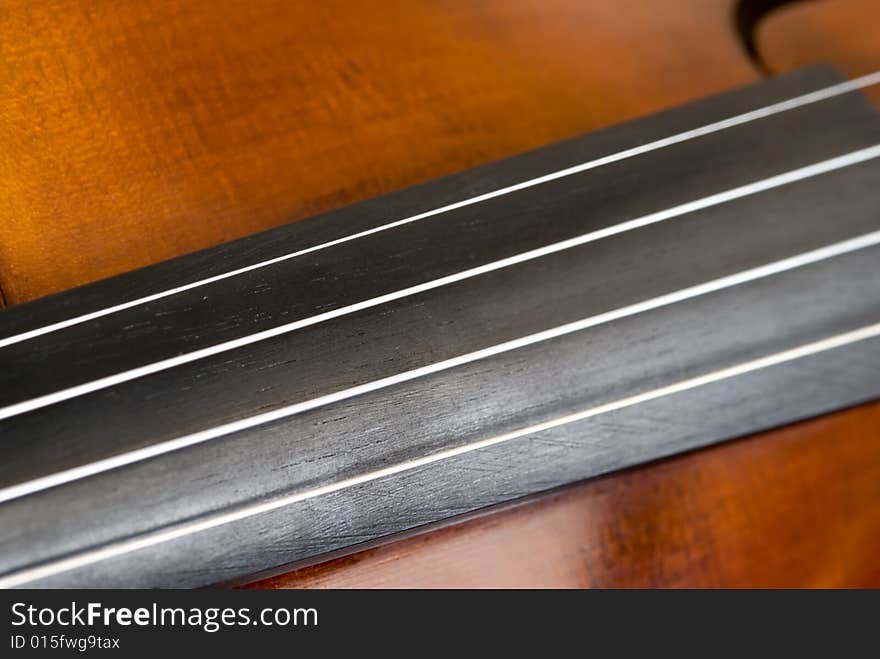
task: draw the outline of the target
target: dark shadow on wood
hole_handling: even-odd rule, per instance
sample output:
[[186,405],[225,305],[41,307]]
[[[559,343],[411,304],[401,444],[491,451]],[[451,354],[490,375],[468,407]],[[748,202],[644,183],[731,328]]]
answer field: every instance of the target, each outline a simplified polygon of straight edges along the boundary
[[748,56],[759,70],[766,75],[772,75],[774,72],[763,58],[757,47],[756,38],[756,30],[759,23],[770,13],[785,5],[800,3],[808,0],[739,0],[734,7],[733,22],[739,38]]

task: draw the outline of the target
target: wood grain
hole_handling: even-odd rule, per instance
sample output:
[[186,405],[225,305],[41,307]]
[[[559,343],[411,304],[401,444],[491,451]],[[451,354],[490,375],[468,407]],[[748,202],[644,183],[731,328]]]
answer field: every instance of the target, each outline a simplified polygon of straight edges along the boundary
[[880,563],[876,555],[880,534],[880,402],[592,481],[522,506],[252,584],[256,588],[344,587],[880,587]]
[[[588,2],[577,0],[459,3],[444,2],[316,3],[169,0],[135,3],[9,0],[0,6],[0,196],[0,286],[10,303],[21,302],[207,246],[753,80],[757,74],[740,54],[727,21],[729,0]],[[260,586],[392,585],[877,585],[879,414],[875,405],[584,485],[528,506],[264,582]],[[828,58],[849,74],[877,67],[876,0],[837,0],[778,11],[760,31],[759,46],[775,70]]]
[[[441,586],[772,586],[880,586],[880,563],[875,559],[880,542],[878,471],[880,456],[880,406],[875,404],[732,444],[706,449],[693,454],[588,483],[530,505],[256,583],[258,587]],[[784,7],[770,15],[758,29],[758,46],[772,70],[781,71],[821,60],[831,61],[848,75],[860,75],[880,67],[879,8],[875,0],[837,0]],[[880,105],[880,90],[872,89],[867,95]],[[700,478],[701,492],[691,484]],[[661,495],[662,506],[650,504]]]
[[0,144],[0,278],[10,303],[18,303],[327,210],[754,80],[757,76],[741,55],[726,21],[730,0],[677,3],[631,0],[610,3],[573,0],[494,1],[475,3],[405,1],[296,3],[285,0],[157,0],[135,3],[13,0],[0,5]]
[[[698,210],[414,295],[338,316],[285,334],[93,391],[22,413],[3,404],[36,403],[33,398],[247,336],[393,291],[575,236],[588,236],[638,217],[873,144],[880,140],[879,117],[861,98],[847,94],[609,165],[293,259],[4,348],[0,384],[3,448],[0,479],[0,585],[178,587],[232,581],[630,466],[880,397],[880,337],[664,396],[662,388],[880,322],[880,245],[665,305],[658,296],[752,269],[879,229],[874,194],[880,182],[880,161],[875,160]],[[6,311],[3,333],[19,319],[29,327],[115,295],[193,281],[206,263],[269,258],[338,234],[386,223],[389,207],[406,216],[462,189],[491,190],[584,161],[837,82],[837,73],[818,67],[514,158],[367,203]],[[414,469],[412,462],[524,428],[527,434]],[[617,408],[542,432],[533,425],[605,405]],[[254,503],[310,492],[308,497],[255,515]],[[548,342],[537,333],[584,319],[587,326]],[[363,483],[319,494],[312,488],[367,475]],[[58,566],[57,559],[77,555],[85,561],[81,569]],[[44,582],[28,577],[30,566],[50,566]],[[378,479],[373,470],[394,465],[406,468]],[[85,465],[93,471],[88,479],[64,472]],[[509,342],[531,336],[530,345],[511,350]],[[238,511],[241,515],[221,522],[217,511]],[[90,552],[97,545],[111,553],[105,561]],[[616,407],[637,394],[652,400]],[[124,543],[133,537],[144,545],[134,552]],[[620,313],[613,323],[599,322],[606,312]],[[493,356],[479,353],[492,345],[505,348]]]

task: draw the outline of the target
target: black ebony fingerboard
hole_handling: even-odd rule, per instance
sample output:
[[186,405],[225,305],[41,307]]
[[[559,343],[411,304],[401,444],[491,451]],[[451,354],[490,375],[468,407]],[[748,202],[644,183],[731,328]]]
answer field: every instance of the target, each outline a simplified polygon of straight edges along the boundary
[[[240,580],[608,472],[843,408],[880,395],[880,120],[859,91],[802,97],[843,82],[832,70],[818,67],[479,168],[25,305],[0,312],[0,586],[196,586]],[[753,111],[799,97],[802,101],[764,113]],[[692,129],[746,116],[689,137]]]

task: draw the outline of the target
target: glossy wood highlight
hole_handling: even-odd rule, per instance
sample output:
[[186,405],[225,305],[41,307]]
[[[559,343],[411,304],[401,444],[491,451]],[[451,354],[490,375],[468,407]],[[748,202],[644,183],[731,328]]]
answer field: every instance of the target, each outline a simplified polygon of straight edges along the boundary
[[[740,442],[712,448],[577,487],[537,503],[258,583],[262,587],[316,587],[445,585],[602,586],[880,586],[880,562],[874,557],[880,544],[878,489],[864,486],[880,479],[877,469],[880,447],[880,408],[875,404]],[[822,60],[831,61],[849,76],[861,75],[880,67],[880,5],[874,0],[793,3],[770,14],[758,28],[757,43],[769,67],[778,72]],[[669,511],[643,508],[640,520],[631,518],[619,533],[612,515],[597,515],[608,524],[592,529],[598,500],[608,493],[602,512],[639,503],[639,495],[651,493],[654,469],[660,468]],[[678,519],[670,531],[674,551],[668,558],[647,543],[648,533],[669,518]],[[702,481],[714,490],[704,506],[690,490],[689,479],[705,472],[715,472],[719,479]],[[772,473],[779,459],[784,482],[751,476]],[[608,553],[615,560],[593,563],[586,558]],[[866,95],[880,105],[880,90],[873,88]],[[816,497],[817,487],[824,487],[831,497]],[[721,509],[710,507],[713,501],[725,502]],[[772,510],[773,503],[783,506],[777,513]]]
[[[22,302],[217,243],[754,80],[759,76],[740,51],[729,22],[734,0],[596,2],[580,0],[456,2],[296,3],[269,0],[217,2],[170,0],[130,3],[11,0],[0,5],[0,198],[0,286],[10,303]],[[877,585],[878,414],[876,405],[593,482],[527,506],[265,582],[265,586],[382,585]],[[877,67],[880,57],[876,0],[805,2],[773,12],[759,29],[758,44],[774,71],[829,59],[851,76]]]

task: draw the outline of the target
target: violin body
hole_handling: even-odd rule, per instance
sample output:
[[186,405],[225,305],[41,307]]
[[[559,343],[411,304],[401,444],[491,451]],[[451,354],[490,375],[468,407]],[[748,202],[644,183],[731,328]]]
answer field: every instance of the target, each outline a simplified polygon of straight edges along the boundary
[[[168,0],[129,4],[53,2],[36,4],[15,0],[0,7],[0,81],[6,91],[0,110],[0,191],[7,202],[0,212],[0,290],[10,307],[466,169],[758,81],[765,75],[828,59],[849,77],[866,73],[880,60],[880,10],[872,0],[797,3],[777,8],[752,25],[746,40],[735,18],[756,15],[763,4],[729,0],[683,1],[411,3],[184,2]],[[408,534],[252,584],[256,587],[371,586],[545,586],[568,587],[723,586],[880,586],[880,403],[869,404],[641,466]],[[877,103],[877,87],[864,92]]]

